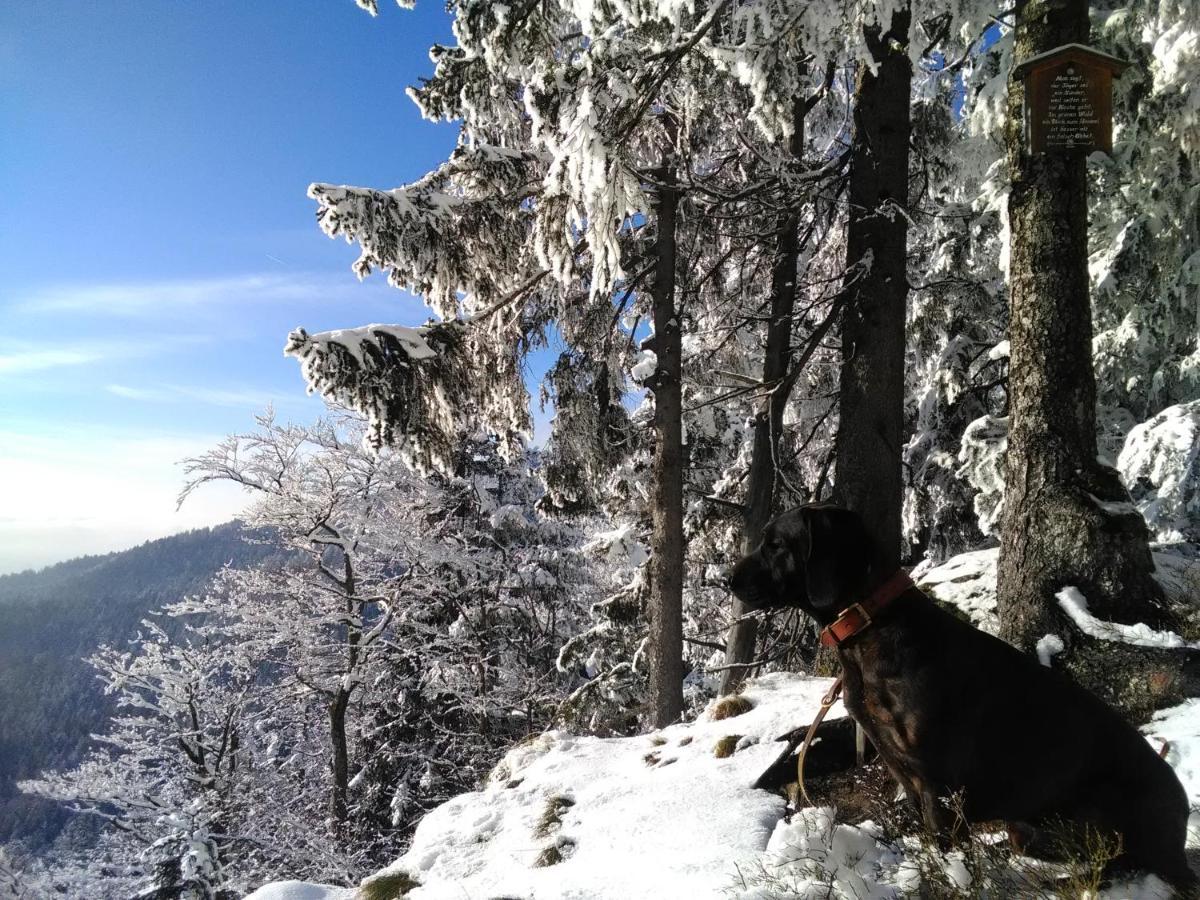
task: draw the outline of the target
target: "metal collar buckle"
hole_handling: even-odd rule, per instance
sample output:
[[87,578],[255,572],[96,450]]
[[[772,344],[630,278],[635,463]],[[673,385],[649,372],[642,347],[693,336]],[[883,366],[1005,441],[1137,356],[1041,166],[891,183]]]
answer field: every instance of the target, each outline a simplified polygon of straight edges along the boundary
[[[872,623],[872,618],[860,602],[856,602],[842,611],[834,622],[824,630],[830,637],[829,645],[836,646],[865,629]],[[852,617],[856,614],[859,620],[855,623],[851,624]],[[851,626],[845,633],[841,633],[843,629],[847,625]]]
[[846,609],[839,615],[838,622],[840,622],[846,618],[852,613],[856,612],[861,618],[861,624],[854,630],[856,632],[869,626],[872,622],[872,618],[865,608],[858,601]]

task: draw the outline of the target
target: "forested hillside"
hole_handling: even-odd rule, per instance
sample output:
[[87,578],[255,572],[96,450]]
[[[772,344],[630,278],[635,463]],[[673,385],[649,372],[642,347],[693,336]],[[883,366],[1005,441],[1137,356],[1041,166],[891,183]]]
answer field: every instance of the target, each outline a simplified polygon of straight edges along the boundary
[[104,732],[115,705],[85,659],[103,643],[124,644],[148,613],[185,595],[200,591],[224,565],[242,566],[258,562],[276,552],[271,544],[247,542],[247,532],[238,522],[152,541],[127,551],[81,558],[42,569],[0,576],[0,843],[18,842],[33,850],[55,839],[70,817],[61,805],[17,792],[15,782],[49,769],[67,768],[80,762],[94,732]]

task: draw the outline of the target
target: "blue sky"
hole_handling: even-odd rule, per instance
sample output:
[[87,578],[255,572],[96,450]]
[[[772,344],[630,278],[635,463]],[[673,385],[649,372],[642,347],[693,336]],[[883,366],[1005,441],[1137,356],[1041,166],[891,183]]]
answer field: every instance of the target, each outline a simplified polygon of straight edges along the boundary
[[277,5],[228,0],[69,2],[0,3],[0,182],[6,188],[0,247],[0,573],[121,547],[178,530],[229,519],[244,500],[231,489],[203,492],[176,513],[180,459],[210,446],[224,434],[252,427],[252,415],[273,402],[280,417],[307,422],[321,413],[321,403],[305,396],[296,362],[281,356],[287,332],[300,324],[312,331],[377,322],[419,323],[426,317],[423,305],[375,277],[360,285],[348,269],[356,249],[319,232],[305,188],[312,180],[388,187],[417,178],[444,159],[455,143],[455,126],[424,122],[403,90],[431,71],[427,49],[451,36],[442,3],[424,0],[413,13],[385,4],[374,19],[347,0],[306,0]]

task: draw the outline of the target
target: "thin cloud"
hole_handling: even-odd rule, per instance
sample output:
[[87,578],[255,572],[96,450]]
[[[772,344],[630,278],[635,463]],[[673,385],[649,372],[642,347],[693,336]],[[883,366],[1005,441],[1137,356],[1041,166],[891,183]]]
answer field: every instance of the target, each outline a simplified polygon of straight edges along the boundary
[[123,398],[141,401],[162,401],[172,399],[169,393],[153,389],[137,388],[119,384],[108,384],[105,389],[110,393]]
[[162,313],[173,314],[183,308],[200,309],[231,303],[328,302],[332,296],[357,286],[353,278],[343,273],[333,276],[327,273],[289,273],[246,274],[228,277],[129,282],[95,285],[57,285],[38,290],[17,299],[15,307],[25,313],[50,312],[54,313],[71,312],[120,317],[138,317]]
[[149,387],[138,387],[114,383],[105,386],[109,393],[127,399],[146,402],[177,402],[181,400],[189,400],[210,405],[240,408],[247,407],[262,408],[269,404],[275,406],[299,405],[307,400],[307,396],[299,392],[293,393],[251,389],[223,389],[166,384]]
[[53,350],[33,350],[4,354],[0,354],[0,375],[13,374],[20,374],[91,363],[103,358],[103,354],[94,350],[72,349],[57,349]]
[[90,429],[83,441],[73,428],[61,427],[43,430],[0,429],[0,496],[4,496],[4,517],[0,519],[0,572],[40,566],[79,555],[120,549],[150,538],[230,520],[244,508],[248,497],[233,485],[215,485],[177,511],[176,498],[184,480],[178,461],[202,453],[219,442],[219,435],[149,432],[139,429]]
[[197,334],[181,335],[151,335],[139,340],[123,338],[106,340],[102,339],[73,341],[50,347],[27,340],[9,342],[11,350],[0,354],[0,379],[17,377],[50,370],[94,364],[107,361],[139,359],[177,350],[184,347],[211,343],[213,337]]

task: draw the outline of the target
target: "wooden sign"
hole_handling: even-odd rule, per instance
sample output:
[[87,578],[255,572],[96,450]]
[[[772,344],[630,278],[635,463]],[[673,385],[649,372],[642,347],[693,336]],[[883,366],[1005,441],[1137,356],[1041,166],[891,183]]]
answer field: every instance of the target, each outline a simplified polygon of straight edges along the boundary
[[1033,153],[1112,151],[1112,79],[1128,68],[1129,63],[1080,44],[1068,44],[1026,60],[1013,69],[1013,78],[1024,81],[1024,130],[1027,149]]

